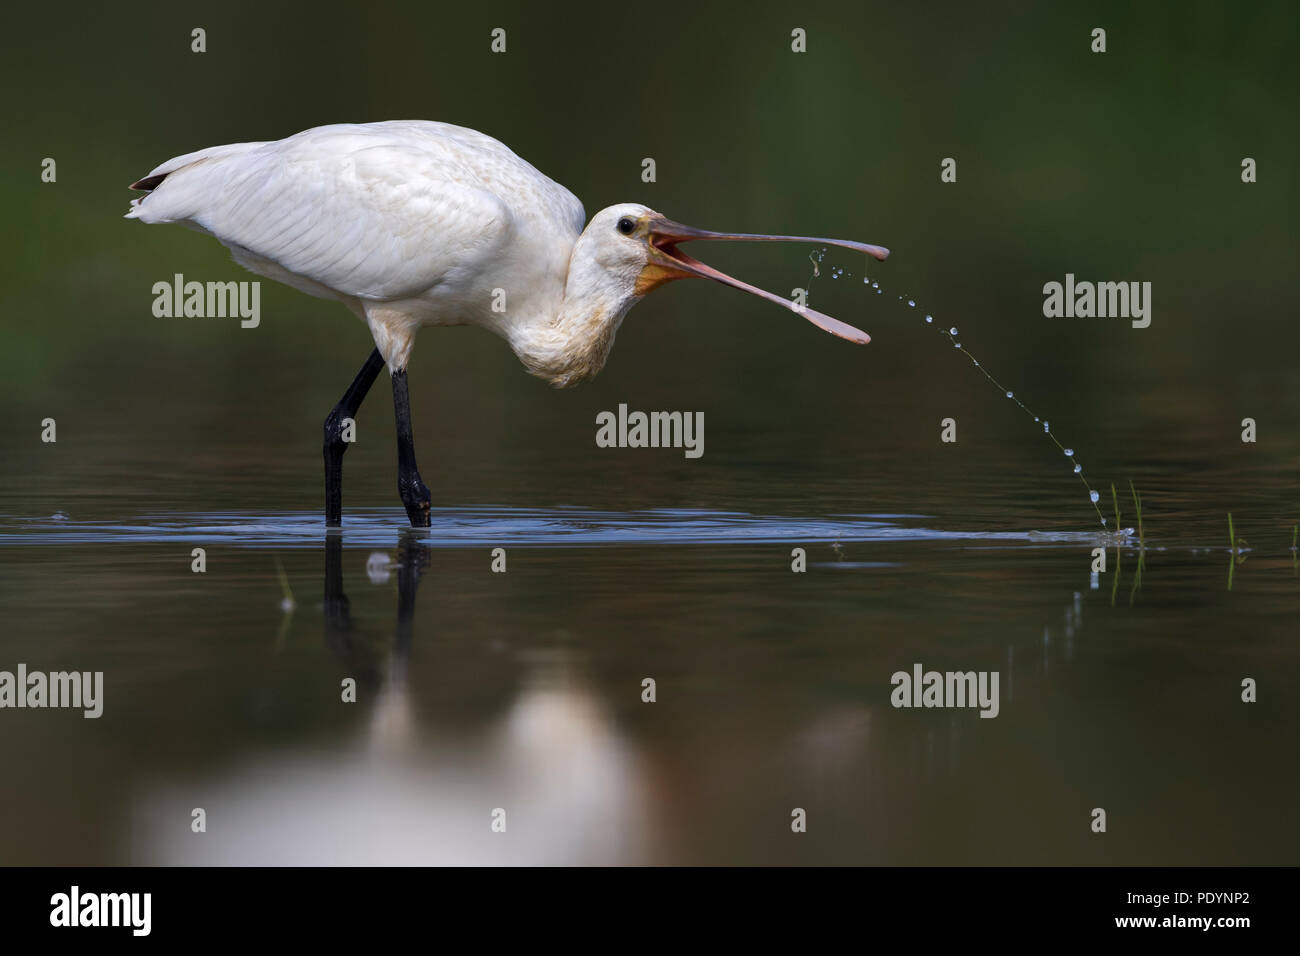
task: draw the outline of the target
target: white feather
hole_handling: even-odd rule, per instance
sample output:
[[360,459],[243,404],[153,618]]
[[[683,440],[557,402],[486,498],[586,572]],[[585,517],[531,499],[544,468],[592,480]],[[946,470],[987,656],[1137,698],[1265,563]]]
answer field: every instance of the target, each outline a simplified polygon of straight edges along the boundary
[[[150,173],[166,177],[126,215],[150,223],[180,223],[218,238],[249,270],[317,296],[341,300],[367,321],[383,355],[393,369],[405,368],[416,332],[423,325],[477,324],[506,338],[529,370],[563,386],[590,376],[602,367],[619,320],[635,300],[631,290],[640,259],[609,275],[590,267],[581,271],[581,302],[565,292],[586,215],[578,198],[489,136],[449,124],[419,120],[320,126],[277,141],[217,146],[173,158]],[[600,244],[589,244],[589,266],[605,251]]]

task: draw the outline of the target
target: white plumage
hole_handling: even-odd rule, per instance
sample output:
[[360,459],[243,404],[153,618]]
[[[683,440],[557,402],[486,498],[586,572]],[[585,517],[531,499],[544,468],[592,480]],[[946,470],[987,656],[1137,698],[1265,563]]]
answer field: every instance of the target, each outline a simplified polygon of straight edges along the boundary
[[[389,350],[378,342],[391,366],[405,367],[411,343],[401,330],[404,325],[481,324],[499,330],[504,315],[526,320],[560,303],[571,250],[586,222],[581,201],[494,139],[471,130],[436,122],[399,121],[360,125],[344,124],[311,129],[279,141],[221,146],[175,157],[145,177],[166,176],[146,198],[134,202],[127,216],[151,223],[174,222],[192,226],[219,239],[247,269],[314,295],[341,300],[365,319],[367,311],[377,311],[377,340],[393,325]],[[492,313],[494,288],[506,291],[506,312]]]
[[[889,253],[881,247],[839,240],[708,232],[680,225],[637,203],[624,203],[599,211],[587,225],[580,200],[488,135],[448,124],[422,120],[322,126],[276,141],[219,146],[174,157],[131,186],[149,193],[133,202],[127,216],[149,223],[179,223],[218,238],[247,269],[316,296],[340,300],[369,325],[378,352],[394,376],[405,499],[414,522],[420,499],[427,524],[428,494],[415,470],[404,375],[417,331],[424,325],[478,325],[504,337],[529,371],[562,388],[596,375],[604,365],[623,317],[635,302],[662,283],[688,277],[710,278],[774,302],[842,338],[865,344],[865,332],[725,275],[678,250],[678,243],[699,239],[786,240],[837,244],[882,259]],[[331,418],[360,404],[374,377],[369,362]],[[327,518],[336,520],[338,452],[332,458],[327,420]]]
[[[216,237],[249,270],[317,296],[341,300],[367,321],[390,368],[405,368],[416,331],[422,325],[477,324],[504,335],[531,371],[562,386],[599,372],[624,313],[654,282],[636,293],[637,279],[647,265],[646,246],[622,248],[613,226],[623,214],[638,220],[657,215],[640,204],[625,204],[602,211],[610,227],[588,251],[612,276],[581,269],[566,311],[566,284],[586,217],[580,200],[496,140],[473,130],[428,120],[323,126],[276,141],[219,146],[178,156],[157,167],[137,185],[155,185],[147,197],[133,201],[128,217],[151,223],[179,222]],[[841,243],[877,255],[877,247]],[[703,234],[667,238],[728,238]]]

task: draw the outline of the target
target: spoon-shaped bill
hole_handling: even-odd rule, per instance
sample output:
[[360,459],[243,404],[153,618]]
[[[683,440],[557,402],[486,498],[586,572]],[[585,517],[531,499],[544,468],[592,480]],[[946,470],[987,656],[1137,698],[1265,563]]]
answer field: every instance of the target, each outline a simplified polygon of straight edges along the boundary
[[652,272],[646,279],[653,284],[663,281],[690,276],[709,279],[759,297],[785,308],[835,336],[857,344],[866,344],[871,340],[868,334],[839,320],[734,278],[681,251],[676,244],[698,240],[778,241],[803,242],[837,246],[870,255],[882,261],[889,255],[889,250],[881,246],[846,240],[759,234],[725,233],[697,229],[659,217],[650,223],[649,240],[654,254]]

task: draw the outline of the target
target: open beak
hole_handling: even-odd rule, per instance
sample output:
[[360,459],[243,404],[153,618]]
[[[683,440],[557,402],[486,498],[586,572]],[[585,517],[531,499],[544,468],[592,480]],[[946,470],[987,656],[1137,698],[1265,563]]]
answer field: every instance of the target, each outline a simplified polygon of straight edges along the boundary
[[652,216],[647,222],[647,238],[651,251],[650,257],[637,282],[637,294],[643,295],[664,282],[691,277],[707,278],[762,298],[793,312],[833,335],[858,344],[867,344],[871,338],[865,332],[824,314],[731,277],[684,253],[677,247],[681,243],[696,240],[776,241],[799,242],[831,245],[864,253],[882,261],[889,255],[889,250],[880,246],[844,240],[790,236],[712,232],[683,225],[659,216]]

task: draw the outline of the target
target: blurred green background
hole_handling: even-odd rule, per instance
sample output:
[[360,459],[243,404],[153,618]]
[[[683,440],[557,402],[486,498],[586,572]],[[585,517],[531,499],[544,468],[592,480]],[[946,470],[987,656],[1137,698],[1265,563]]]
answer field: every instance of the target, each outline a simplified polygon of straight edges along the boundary
[[[1,78],[8,102],[4,181],[3,339],[10,460],[2,489],[18,498],[117,487],[118,505],[192,505],[202,479],[287,468],[282,501],[270,487],[243,507],[319,505],[319,425],[371,347],[365,330],[345,309],[263,281],[261,328],[242,331],[234,321],[153,318],[151,285],[178,272],[204,281],[249,278],[214,239],[124,220],[129,184],[169,157],[214,144],[281,137],[318,124],[398,118],[433,118],[487,131],[581,197],[588,211],[631,199],[703,228],[837,235],[890,245],[895,255],[872,273],[890,294],[874,297],[818,279],[812,302],[874,335],[870,347],[852,348],[769,306],[707,283],[675,283],[631,312],[603,375],[575,392],[557,393],[527,376],[504,344],[477,330],[425,331],[411,365],[416,434],[436,503],[738,504],[746,496],[784,497],[793,474],[822,474],[851,458],[898,471],[877,504],[933,511],[941,503],[917,485],[995,462],[1005,478],[1033,470],[1054,503],[1024,518],[1043,524],[1080,499],[1079,487],[1031,426],[893,299],[900,292],[963,333],[963,343],[1079,449],[1087,474],[1124,479],[1171,447],[1209,456],[1241,452],[1239,419],[1253,414],[1266,441],[1297,432],[1295,237],[1294,5],[1144,4],[941,6],[898,4],[649,6],[645,5],[149,3],[73,11],[27,4],[7,11]],[[625,400],[634,408],[706,410],[709,432],[704,464],[595,450],[593,417]],[[1044,319],[1041,286],[1069,272],[1083,279],[1152,281],[1154,323],[1140,332],[1117,320]],[[349,456],[345,503],[392,504],[391,401],[379,387],[360,416],[363,451]],[[809,281],[806,248],[710,248],[711,261],[784,295]],[[962,423],[959,447],[938,445],[938,420],[952,414]],[[34,441],[47,414],[59,420],[58,448]],[[1240,182],[1242,157],[1258,160],[1259,183]],[[958,160],[958,183],[939,182],[942,158]],[[1108,30],[1108,52],[1090,53],[1092,27]],[[507,53],[491,54],[489,32],[507,29]],[[207,53],[190,53],[190,30],[207,30]],[[57,160],[58,183],[40,182],[42,158]],[[808,53],[790,52],[793,27],[807,30]],[[656,159],[658,182],[641,183],[641,159]]]

